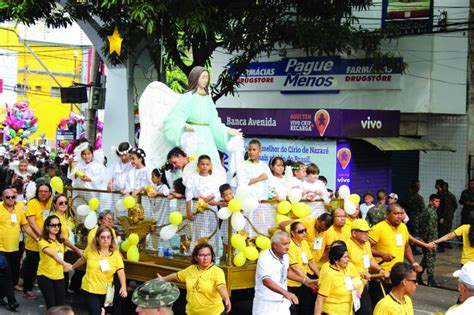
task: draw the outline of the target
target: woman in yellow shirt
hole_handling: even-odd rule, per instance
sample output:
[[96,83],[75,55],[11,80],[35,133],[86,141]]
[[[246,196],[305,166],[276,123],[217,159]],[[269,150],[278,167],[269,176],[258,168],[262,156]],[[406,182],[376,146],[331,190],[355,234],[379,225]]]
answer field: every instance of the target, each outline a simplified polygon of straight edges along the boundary
[[453,231],[449,233],[434,241],[432,243],[437,244],[445,241],[450,240],[456,237],[461,237],[463,241],[463,246],[461,260],[461,264],[463,265],[470,261],[474,261],[474,217],[470,217],[470,224],[466,224],[462,225]]
[[353,264],[349,262],[349,258],[345,242],[341,241],[335,241],[331,246],[329,252],[329,262],[324,264],[320,271],[318,296],[316,302],[314,315],[320,315],[324,313],[331,314],[352,314],[353,305],[357,306],[358,300],[363,289],[362,281],[357,269]]
[[109,227],[99,227],[96,234],[95,239],[92,246],[86,248],[83,255],[73,266],[74,270],[86,262],[86,271],[82,281],[82,290],[86,293],[87,308],[90,315],[100,315],[105,303],[106,295],[113,295],[113,277],[116,272],[120,281],[120,288],[119,293],[122,298],[127,297],[126,280],[124,270],[124,265],[122,257],[116,246],[112,231]]
[[290,268],[296,273],[303,278],[303,282],[298,282],[288,279],[288,291],[294,293],[298,298],[300,304],[292,304],[290,311],[292,315],[303,314],[309,314],[314,312],[314,306],[316,295],[310,288],[313,283],[310,279],[319,276],[319,270],[315,263],[309,246],[306,240],[306,226],[302,223],[297,221],[290,224],[290,236],[291,234],[290,246],[288,252]]
[[46,218],[43,227],[42,237],[38,244],[39,246],[39,254],[40,258],[37,273],[38,284],[45,301],[47,309],[56,306],[65,304],[65,289],[64,272],[68,272],[72,270],[72,266],[64,261],[64,255],[65,249],[64,240],[61,233],[61,223],[57,216],[53,215]]
[[187,299],[186,312],[187,315],[219,315],[223,313],[224,307],[222,300],[224,301],[226,311],[230,313],[231,307],[231,302],[227,291],[225,278],[223,270],[214,264],[215,255],[211,244],[201,243],[194,248],[192,255],[192,265],[185,269],[175,273],[163,277],[158,274],[159,278],[166,281],[181,282],[185,283],[187,292],[186,299]]

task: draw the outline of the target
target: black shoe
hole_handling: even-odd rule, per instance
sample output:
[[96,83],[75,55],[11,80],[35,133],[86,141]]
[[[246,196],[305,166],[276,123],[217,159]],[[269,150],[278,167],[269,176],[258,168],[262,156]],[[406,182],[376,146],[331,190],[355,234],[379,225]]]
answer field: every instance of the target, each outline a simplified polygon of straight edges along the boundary
[[7,306],[7,302],[2,298],[1,300],[0,298],[0,306]]
[[439,287],[439,284],[431,277],[428,278],[427,286],[432,287]]
[[15,312],[18,307],[19,307],[19,303],[15,301],[14,302],[10,302],[8,303],[8,307],[10,311]]
[[425,285],[425,284],[422,279],[422,273],[417,273],[416,280],[417,280],[417,284],[420,285]]

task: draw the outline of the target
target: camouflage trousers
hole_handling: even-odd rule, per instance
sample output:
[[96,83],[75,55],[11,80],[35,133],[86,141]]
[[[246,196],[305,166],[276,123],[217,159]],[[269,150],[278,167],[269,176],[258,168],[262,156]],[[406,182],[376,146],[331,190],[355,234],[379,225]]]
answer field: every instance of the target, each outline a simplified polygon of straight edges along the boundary
[[420,264],[423,269],[427,271],[428,276],[434,276],[434,269],[436,258],[436,250],[429,250],[424,248],[422,249],[423,253],[423,257],[422,260]]

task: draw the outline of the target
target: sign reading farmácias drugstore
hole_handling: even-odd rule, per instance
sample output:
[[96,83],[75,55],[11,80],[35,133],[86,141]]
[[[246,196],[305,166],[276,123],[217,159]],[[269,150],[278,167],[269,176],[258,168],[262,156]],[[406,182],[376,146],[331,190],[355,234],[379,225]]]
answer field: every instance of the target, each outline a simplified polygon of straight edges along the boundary
[[284,58],[278,61],[264,62],[251,62],[246,72],[239,78],[238,82],[242,83],[237,89],[241,91],[279,91],[284,94],[299,93],[337,93],[342,90],[401,90],[401,68],[395,69],[387,66],[376,67],[371,59],[344,59],[333,56],[326,57],[294,57]]

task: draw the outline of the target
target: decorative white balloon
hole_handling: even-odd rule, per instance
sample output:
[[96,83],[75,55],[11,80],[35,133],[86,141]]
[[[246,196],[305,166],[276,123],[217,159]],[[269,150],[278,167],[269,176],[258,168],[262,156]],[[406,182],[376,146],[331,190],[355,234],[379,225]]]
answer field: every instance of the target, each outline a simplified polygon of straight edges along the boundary
[[353,215],[356,211],[356,207],[353,202],[349,200],[345,200],[344,203],[344,209],[348,216],[349,215]]
[[251,190],[248,185],[240,185],[237,189],[236,191],[235,198],[242,199],[240,200],[245,200],[247,199],[250,194],[251,196]]
[[224,220],[228,219],[231,216],[232,212],[226,207],[219,209],[217,216],[218,214],[219,219]]
[[90,230],[96,227],[97,225],[97,215],[95,211],[90,211],[86,218],[85,218],[84,222],[84,226],[88,229]]
[[160,237],[164,240],[168,240],[172,238],[174,236],[178,229],[178,226],[176,225],[171,224],[164,227],[160,230]]
[[126,211],[127,209],[123,203],[123,199],[118,200],[115,204],[115,207],[117,211]]
[[249,196],[246,197],[246,198],[242,200],[242,209],[245,211],[249,212],[253,211],[258,208],[259,204],[259,201],[256,199]]
[[292,188],[288,193],[288,198],[291,203],[294,204],[298,203],[301,200],[302,196],[302,192],[301,190],[297,188]]
[[77,207],[77,215],[82,216],[88,216],[88,215],[91,211],[90,207],[86,204],[83,204]]
[[340,198],[345,199],[349,197],[350,195],[350,190],[348,186],[346,185],[341,185],[338,190]]
[[231,218],[231,224],[233,229],[237,231],[239,231],[243,229],[245,225],[245,219],[242,213],[238,212],[236,213],[234,213]]

